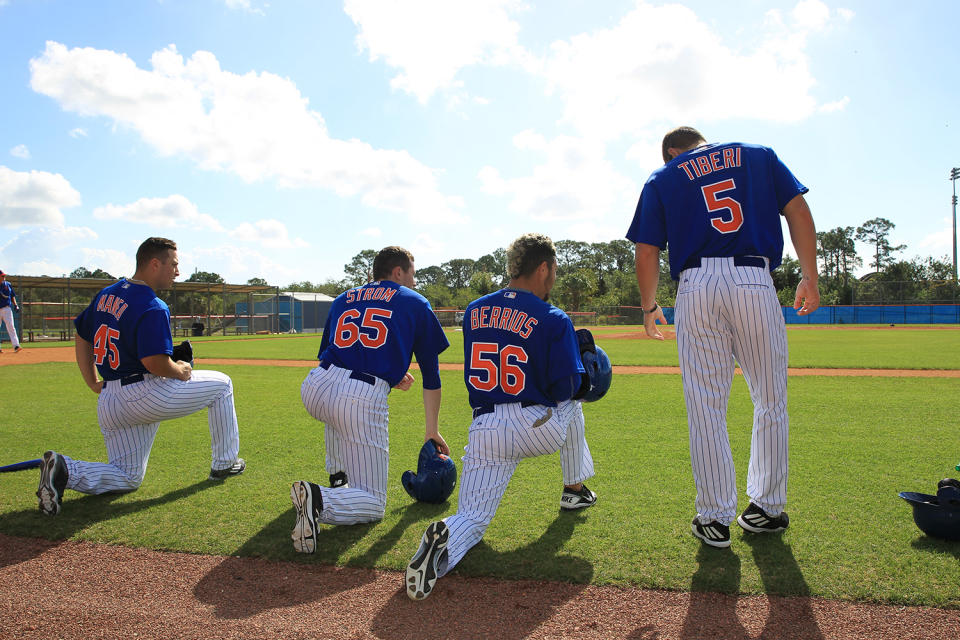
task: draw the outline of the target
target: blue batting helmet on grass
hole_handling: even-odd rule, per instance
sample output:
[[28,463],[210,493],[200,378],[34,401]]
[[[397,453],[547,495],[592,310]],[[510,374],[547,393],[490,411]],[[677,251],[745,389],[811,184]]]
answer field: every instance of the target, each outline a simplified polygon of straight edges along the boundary
[[419,452],[418,469],[416,473],[408,470],[402,474],[401,481],[408,494],[418,501],[437,504],[446,501],[452,493],[456,485],[457,475],[456,466],[450,457],[441,453],[436,442],[428,439],[424,444]]
[[960,541],[960,482],[954,479],[944,479],[938,484],[937,496],[911,492],[902,492],[898,495],[912,505],[914,522],[923,532],[930,536],[947,540]]

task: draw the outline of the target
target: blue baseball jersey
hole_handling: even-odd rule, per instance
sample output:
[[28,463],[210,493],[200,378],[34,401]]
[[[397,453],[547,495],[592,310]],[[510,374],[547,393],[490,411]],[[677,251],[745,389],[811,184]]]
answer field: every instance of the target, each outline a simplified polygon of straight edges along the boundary
[[327,318],[318,355],[319,359],[339,367],[369,374],[385,380],[392,388],[402,380],[410,365],[412,354],[416,355],[425,390],[440,388],[438,355],[450,346],[440,323],[426,298],[411,289],[388,280],[372,282],[344,292],[334,300]]
[[12,286],[9,282],[5,281],[0,286],[0,308],[6,307],[12,305],[12,299],[16,296]]
[[700,257],[766,256],[771,270],[781,264],[784,245],[780,217],[783,207],[795,197],[808,191],[793,175],[770,148],[739,143],[708,144],[682,154],[652,173],[643,188],[634,217],[626,236],[630,240],[666,248],[668,244],[671,276],[676,280],[683,269],[699,265]]
[[584,371],[573,324],[564,312],[528,291],[520,289],[506,288],[472,301],[466,309],[463,328],[465,361],[464,374],[471,407],[518,402],[525,402],[554,406],[560,401],[568,399],[578,390],[580,376]]
[[164,353],[169,355],[173,353],[169,308],[148,285],[122,279],[116,283],[105,288],[96,295],[88,307],[75,318],[74,323],[78,336],[93,344],[96,366],[102,378],[107,381],[147,372],[140,359]]

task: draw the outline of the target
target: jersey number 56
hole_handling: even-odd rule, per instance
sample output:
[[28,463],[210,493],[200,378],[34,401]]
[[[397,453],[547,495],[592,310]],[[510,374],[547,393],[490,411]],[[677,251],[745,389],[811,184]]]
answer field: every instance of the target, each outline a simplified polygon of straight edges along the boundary
[[525,363],[529,360],[527,354],[522,347],[515,345],[507,345],[501,350],[497,343],[476,342],[472,344],[470,363],[470,371],[478,371],[485,375],[472,375],[467,379],[473,387],[481,391],[491,391],[499,385],[504,392],[511,395],[518,395],[525,387],[525,373],[516,363]]

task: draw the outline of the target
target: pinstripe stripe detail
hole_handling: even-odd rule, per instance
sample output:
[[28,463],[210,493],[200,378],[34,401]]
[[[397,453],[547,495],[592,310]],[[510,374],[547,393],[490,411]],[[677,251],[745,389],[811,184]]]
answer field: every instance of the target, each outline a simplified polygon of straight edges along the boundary
[[184,381],[145,374],[143,382],[124,386],[114,381],[105,385],[98,399],[98,417],[108,456],[108,463],[85,462],[64,456],[69,474],[67,487],[83,493],[95,494],[132,491],[138,488],[143,481],[152,447],[160,422],[186,416],[207,408],[211,443],[211,468],[219,469],[230,466],[238,457],[239,439],[231,379],[218,371],[194,370],[190,380]]
[[788,465],[787,365],[788,357],[785,324],[770,274],[766,268],[734,266],[732,258],[704,258],[700,267],[681,272],[677,298],[676,317],[678,348],[690,434],[691,463],[697,492],[696,509],[703,519],[729,525],[736,515],[737,495],[735,471],[727,431],[726,411],[736,362],[742,369],[755,407],[751,451],[747,482],[747,494],[754,503],[771,512],[781,512],[786,501]]
[[346,525],[382,520],[385,511],[389,461],[388,411],[387,398],[390,388],[386,382],[377,378],[374,385],[350,378],[350,371],[332,365],[325,369],[317,367],[310,371],[301,387],[301,398],[306,409],[314,418],[324,422],[327,472],[345,471],[350,486],[333,489],[320,487],[323,505],[319,520],[327,524]]
[[474,419],[470,426],[468,442],[462,462],[457,513],[445,520],[450,532],[446,573],[458,563],[470,548],[479,542],[494,516],[511,478],[521,459],[551,454],[559,450],[564,484],[576,484],[593,476],[595,467],[584,436],[584,419],[580,401],[564,401],[552,410],[552,415],[536,428],[529,427],[546,416],[549,408],[539,405],[524,408],[518,403],[496,405],[493,412]]

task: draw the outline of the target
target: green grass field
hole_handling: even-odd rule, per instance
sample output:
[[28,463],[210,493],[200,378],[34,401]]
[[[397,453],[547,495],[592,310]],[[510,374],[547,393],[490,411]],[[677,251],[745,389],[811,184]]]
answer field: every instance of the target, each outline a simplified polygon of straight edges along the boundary
[[[951,326],[892,328],[885,326],[873,327],[840,328],[836,327],[812,328],[805,326],[789,327],[790,366],[804,368],[960,369],[960,329]],[[297,360],[316,359],[321,337],[317,333],[273,336],[240,336],[192,338],[197,357]],[[675,340],[658,341],[622,337],[629,335],[641,336],[642,327],[600,327],[593,330],[597,340],[616,365],[677,366],[677,348]],[[441,363],[463,363],[462,332],[447,330],[450,346],[441,356]],[[49,343],[62,346],[66,343]]]
[[[927,538],[914,526],[909,505],[897,497],[899,490],[933,492],[939,478],[958,474],[957,415],[960,404],[956,379],[797,377],[790,380],[791,440],[790,529],[781,536],[749,536],[732,526],[733,546],[725,551],[705,548],[689,532],[694,493],[687,449],[687,427],[678,375],[618,375],[604,401],[585,406],[588,438],[598,475],[588,483],[600,496],[595,508],[567,514],[558,510],[561,483],[558,455],[523,461],[484,540],[455,569],[462,575],[542,579],[667,589],[805,595],[893,603],[960,608],[960,545]],[[391,468],[387,515],[380,524],[322,528],[318,554],[306,557],[293,552],[289,536],[294,518],[289,497],[290,481],[307,478],[324,483],[322,427],[303,411],[298,392],[307,368],[222,366],[234,380],[246,473],[223,483],[208,483],[209,439],[204,413],[161,425],[143,486],[132,495],[91,497],[68,491],[61,516],[45,517],[36,510],[36,471],[0,474],[0,532],[12,535],[84,540],[141,547],[400,570],[412,554],[427,523],[455,512],[455,500],[435,506],[414,503],[401,488],[399,474],[414,465],[422,437],[423,413],[418,390],[391,393]],[[5,416],[0,426],[0,463],[36,458],[48,447],[81,459],[104,460],[106,455],[96,421],[96,402],[71,363],[0,367]],[[896,367],[908,356],[956,362],[960,332],[941,330],[878,331],[848,329],[790,331],[792,361],[812,363],[803,366]],[[281,340],[197,340],[197,354],[209,357],[314,358],[319,338],[292,337]],[[454,451],[462,451],[470,418],[460,373],[444,372],[443,434]],[[742,378],[736,378],[730,409],[730,430],[743,503],[752,410]],[[617,364],[676,364],[675,343],[602,339],[604,329],[597,336]],[[846,348],[827,361],[818,339]],[[858,359],[862,353],[874,354],[868,365]]]

